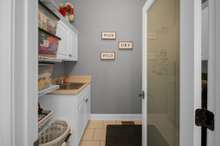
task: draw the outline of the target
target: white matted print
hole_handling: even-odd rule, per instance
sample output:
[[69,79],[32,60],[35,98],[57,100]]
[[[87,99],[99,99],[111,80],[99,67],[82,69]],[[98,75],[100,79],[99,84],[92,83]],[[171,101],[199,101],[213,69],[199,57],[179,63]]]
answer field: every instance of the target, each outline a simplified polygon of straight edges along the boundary
[[113,52],[101,52],[100,55],[101,60],[115,60],[116,56],[116,54],[113,50]]
[[102,32],[101,35],[101,39],[104,40],[116,40],[116,32]]
[[122,49],[127,50],[133,49],[134,45],[132,41],[120,41],[118,44],[119,49],[124,50]]

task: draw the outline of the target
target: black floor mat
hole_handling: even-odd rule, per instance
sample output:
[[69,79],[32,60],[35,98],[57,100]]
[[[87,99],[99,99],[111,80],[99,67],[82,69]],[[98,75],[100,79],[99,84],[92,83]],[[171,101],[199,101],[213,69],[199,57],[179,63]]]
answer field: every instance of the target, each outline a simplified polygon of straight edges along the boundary
[[142,131],[142,126],[140,125],[108,125],[107,128],[106,142],[106,146],[141,146],[142,144],[142,137],[141,139]]
[[[140,125],[108,125],[107,128],[106,142],[106,146],[141,146],[142,144],[142,126]],[[169,145],[165,139],[163,137],[160,132],[156,127],[152,125],[148,125],[148,146],[169,146]]]

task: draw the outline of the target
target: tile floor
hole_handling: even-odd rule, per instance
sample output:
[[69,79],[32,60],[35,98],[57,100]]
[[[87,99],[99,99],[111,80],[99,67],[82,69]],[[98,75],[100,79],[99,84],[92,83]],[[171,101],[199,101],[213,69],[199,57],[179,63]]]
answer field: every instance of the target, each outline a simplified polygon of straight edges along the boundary
[[[89,121],[88,125],[81,140],[80,146],[105,146],[106,133],[106,129],[107,125],[120,125],[122,121],[104,121],[98,120],[100,121],[96,121],[92,120],[94,121]],[[135,124],[141,124],[141,121],[135,121],[134,120]]]

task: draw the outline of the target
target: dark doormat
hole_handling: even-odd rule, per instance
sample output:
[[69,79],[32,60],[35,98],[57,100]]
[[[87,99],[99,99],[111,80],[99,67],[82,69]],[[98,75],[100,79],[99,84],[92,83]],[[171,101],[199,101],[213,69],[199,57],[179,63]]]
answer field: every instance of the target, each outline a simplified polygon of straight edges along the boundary
[[[108,125],[107,127],[106,142],[106,146],[141,146],[142,144],[142,126],[140,125]],[[156,127],[152,125],[148,125],[148,146],[169,146],[169,145],[160,132]]]
[[161,134],[159,130],[153,125],[148,125],[148,146],[169,146],[169,145],[165,139]]
[[140,125],[108,125],[107,128],[106,142],[106,146],[141,146],[142,144],[142,126]]
[[121,124],[124,125],[135,125],[135,122],[133,121],[122,121]]

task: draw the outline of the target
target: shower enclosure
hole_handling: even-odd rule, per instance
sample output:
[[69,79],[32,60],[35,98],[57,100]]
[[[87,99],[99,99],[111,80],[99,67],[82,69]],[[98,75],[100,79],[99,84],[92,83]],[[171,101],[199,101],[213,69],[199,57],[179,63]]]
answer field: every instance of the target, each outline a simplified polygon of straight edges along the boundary
[[148,13],[147,20],[148,24],[147,39],[148,45],[147,54],[147,58],[148,94],[148,99],[147,103],[148,111],[148,146],[179,146],[179,66],[180,26],[180,17],[179,0],[156,0],[150,9]]

